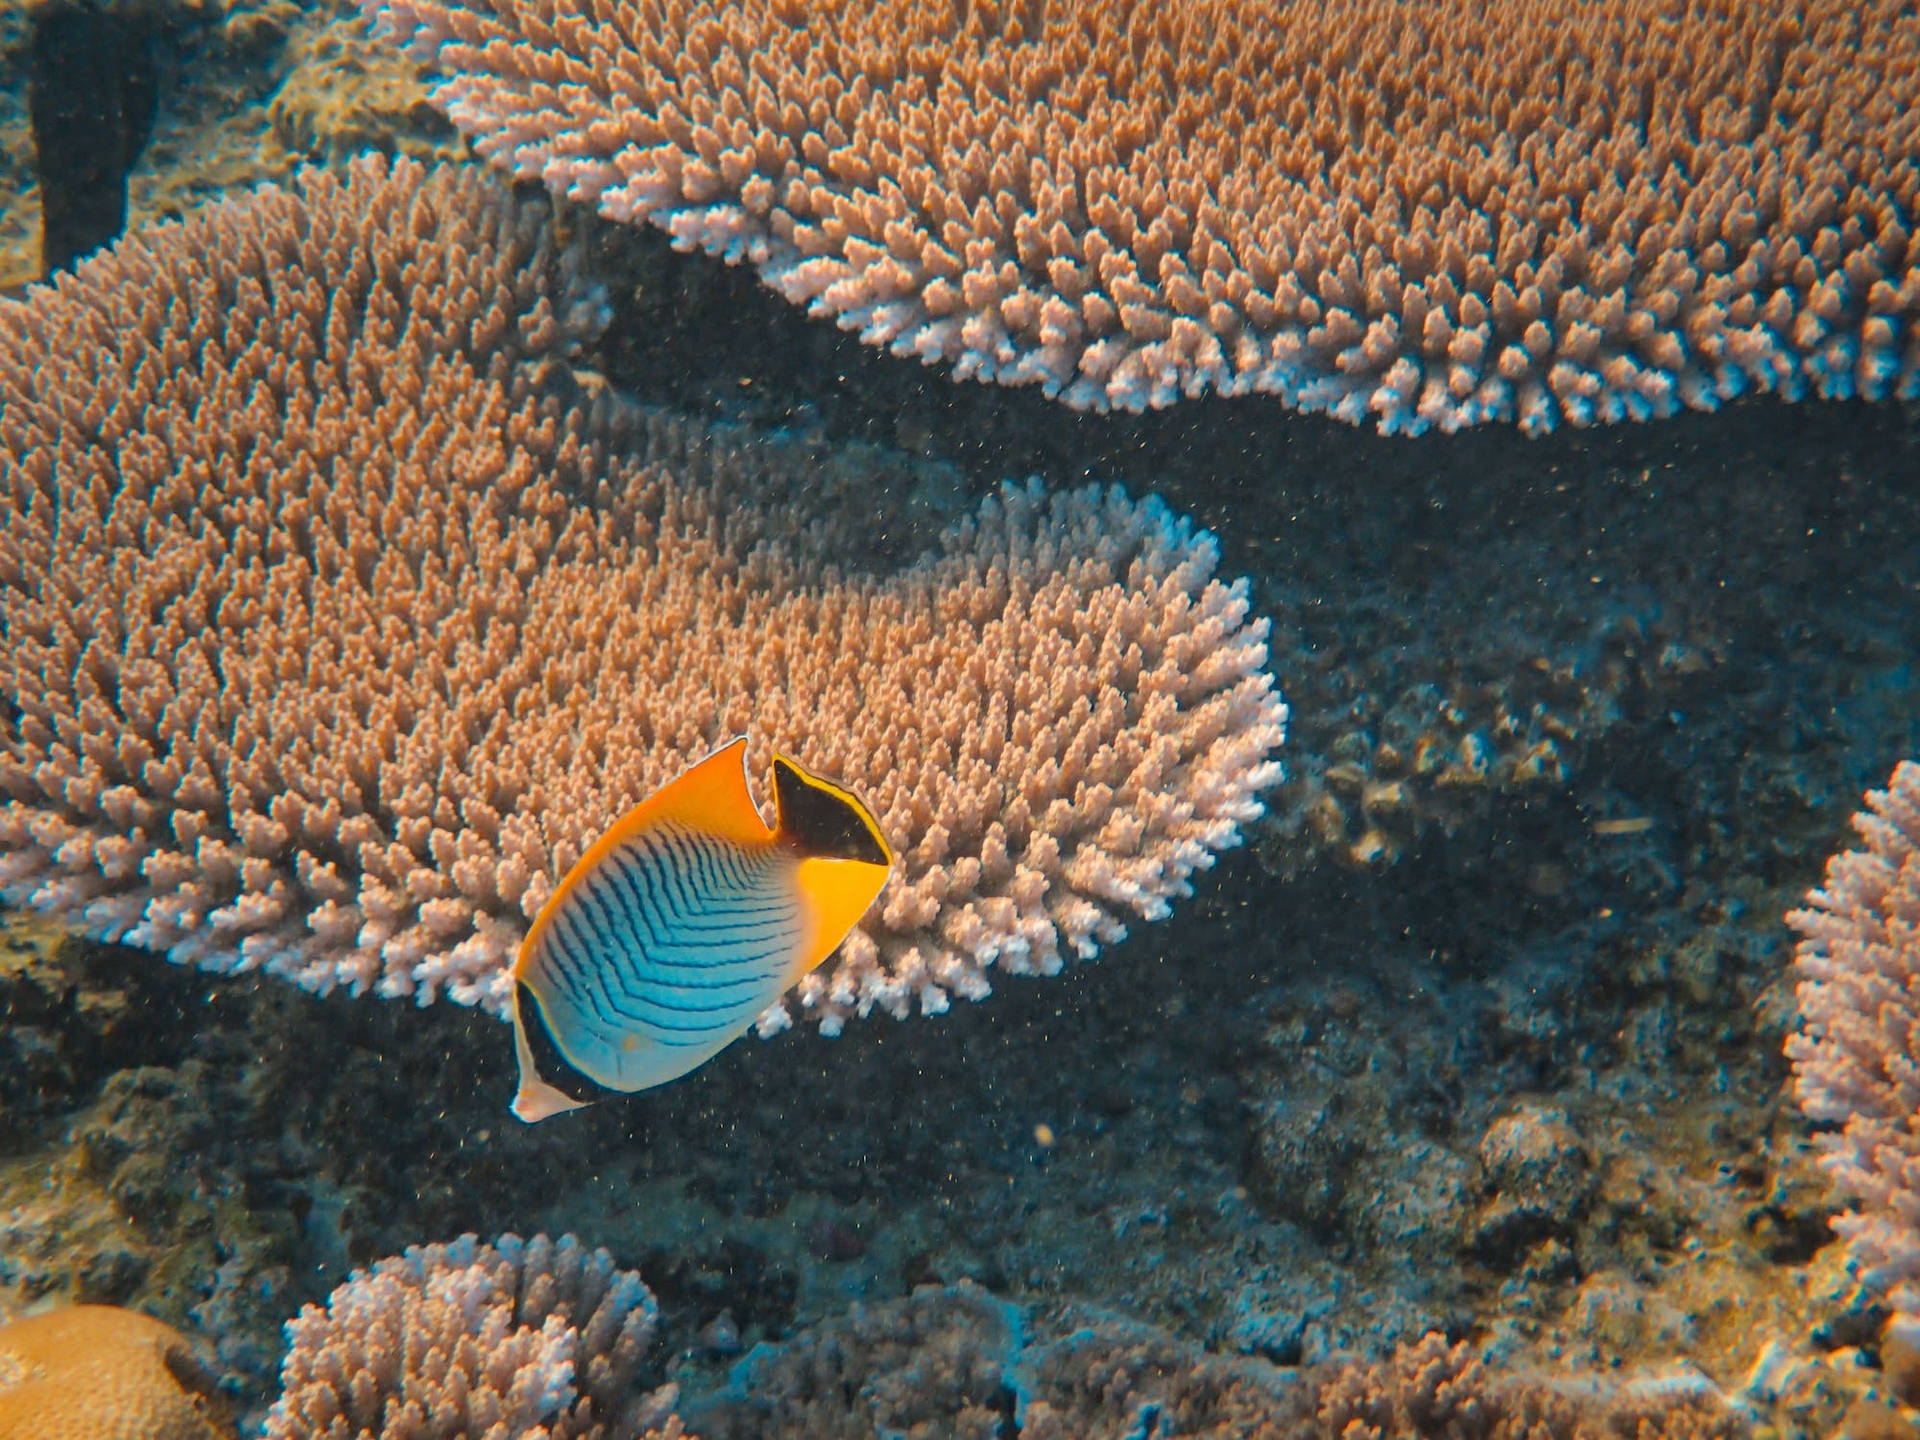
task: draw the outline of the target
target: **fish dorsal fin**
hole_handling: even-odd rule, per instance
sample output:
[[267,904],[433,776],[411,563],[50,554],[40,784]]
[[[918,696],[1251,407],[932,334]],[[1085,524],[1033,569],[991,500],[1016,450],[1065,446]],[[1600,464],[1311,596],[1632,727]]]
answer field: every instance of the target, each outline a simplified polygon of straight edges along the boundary
[[808,918],[808,934],[785,978],[789,986],[811,971],[837,947],[885,887],[894,856],[872,814],[854,794],[831,782],[815,777],[785,755],[775,755],[773,770],[778,821],[774,839],[799,857],[798,884]]
[[746,776],[746,736],[728,742],[628,811],[605,834],[590,853],[603,852],[665,822],[677,822],[692,830],[743,844],[766,844],[772,837],[752,799]]
[[883,867],[891,866],[893,855],[874,817],[863,803],[846,789],[812,775],[785,755],[776,755],[772,766],[778,821],[774,838],[793,847],[803,858],[847,860]]

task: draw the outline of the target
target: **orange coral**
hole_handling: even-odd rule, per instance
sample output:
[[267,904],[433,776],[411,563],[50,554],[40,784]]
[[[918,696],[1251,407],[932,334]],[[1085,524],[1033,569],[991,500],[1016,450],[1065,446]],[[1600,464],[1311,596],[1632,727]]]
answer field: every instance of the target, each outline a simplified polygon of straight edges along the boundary
[[1709,407],[1745,389],[1877,397],[1920,392],[1920,259],[1911,238],[1920,174],[1920,22],[1900,0],[1816,0],[1811,4],[1441,0],[1413,11],[1377,0],[1278,7],[1192,0],[1153,5],[1056,0],[363,0],[370,13],[443,73],[436,99],[490,158],[621,219],[649,218],[683,244],[756,265],[770,285],[876,343],[1000,383],[1038,383],[1074,406],[1142,408],[1203,391],[1276,393],[1297,406],[1406,431],[1516,418],[1531,429]]
[[54,1310],[0,1327],[0,1440],[222,1440],[235,1434],[216,1395],[212,1375],[196,1360],[183,1337],[161,1322],[139,1313],[107,1306],[81,1305]]
[[766,465],[574,393],[561,322],[588,298],[530,206],[485,175],[363,162],[344,180],[318,174],[121,245],[0,318],[0,896],[189,962],[279,973],[322,992],[338,987],[501,1006],[508,962],[551,886],[613,818],[729,734],[750,734],[752,774],[765,774],[774,746],[860,790],[902,861],[863,928],[800,991],[825,1025],[876,1006],[900,1014],[986,993],[990,967],[1049,973],[1123,934],[1125,916],[1159,917],[1259,810],[1285,720],[1244,584],[1216,580],[1214,541],[1155,502],[1093,489],[1059,497],[1013,487],[946,536],[945,551],[888,576],[841,574]]

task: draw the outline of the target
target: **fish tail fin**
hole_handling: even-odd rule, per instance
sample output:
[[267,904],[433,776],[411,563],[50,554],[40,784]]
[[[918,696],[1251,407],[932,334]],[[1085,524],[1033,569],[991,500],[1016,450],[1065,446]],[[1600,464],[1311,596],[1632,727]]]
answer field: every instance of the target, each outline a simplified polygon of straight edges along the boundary
[[776,755],[772,766],[778,819],[776,838],[793,847],[803,858],[848,860],[890,869],[894,857],[873,815],[859,798],[839,785],[810,774],[788,756]]

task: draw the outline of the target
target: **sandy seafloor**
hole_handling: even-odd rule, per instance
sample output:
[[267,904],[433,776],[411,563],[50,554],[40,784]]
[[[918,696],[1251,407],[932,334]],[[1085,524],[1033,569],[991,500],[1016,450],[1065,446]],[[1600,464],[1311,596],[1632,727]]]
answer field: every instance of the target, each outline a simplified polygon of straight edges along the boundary
[[[82,1297],[148,1308],[206,1344],[245,1408],[271,1394],[281,1320],[374,1258],[462,1233],[570,1231],[642,1270],[665,1314],[651,1369],[694,1395],[722,1384],[737,1353],[927,1283],[970,1280],[1043,1316],[1109,1314],[1282,1367],[1384,1351],[1431,1328],[1472,1341],[1500,1368],[1705,1381],[1779,1436],[1836,1436],[1880,1386],[1875,1311],[1826,1226],[1839,1203],[1816,1168],[1780,1050],[1794,1017],[1785,912],[1814,883],[1865,789],[1920,749],[1913,657],[1920,646],[1920,417],[1901,408],[1749,401],[1713,415],[1528,440],[1510,429],[1392,441],[1254,401],[1193,403],[1148,418],[1073,415],[1032,394],[960,385],[798,317],[746,275],[610,230],[600,248],[617,304],[596,368],[649,403],[773,435],[942,515],[1008,477],[1153,488],[1220,534],[1226,573],[1250,575],[1294,720],[1270,819],[1167,920],[1056,980],[1006,980],[992,1000],[940,1017],[743,1042],[677,1085],[531,1129],[509,1118],[510,1032],[458,1008],[314,998],[273,982],[205,978],[134,951],[77,944],[17,914],[0,937],[0,1312]],[[333,16],[286,6],[164,12],[170,69],[155,140],[132,183],[136,221],[370,141],[418,153],[458,153],[406,72]],[[11,281],[32,273],[33,188],[17,66],[0,76],[0,232]],[[1920,1433],[1898,1407],[1873,1413],[1892,1435]]]

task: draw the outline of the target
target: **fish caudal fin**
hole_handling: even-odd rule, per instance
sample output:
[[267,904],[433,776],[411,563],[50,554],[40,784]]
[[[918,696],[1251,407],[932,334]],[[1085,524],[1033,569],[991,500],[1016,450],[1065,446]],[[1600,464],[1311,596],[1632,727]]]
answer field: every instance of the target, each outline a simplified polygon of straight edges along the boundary
[[885,887],[894,856],[871,812],[859,798],[838,785],[812,775],[786,756],[775,756],[773,772],[778,822],[773,838],[800,858],[797,881],[810,920],[807,943],[801,946],[785,976],[785,985],[792,985],[819,965],[844,939]]

